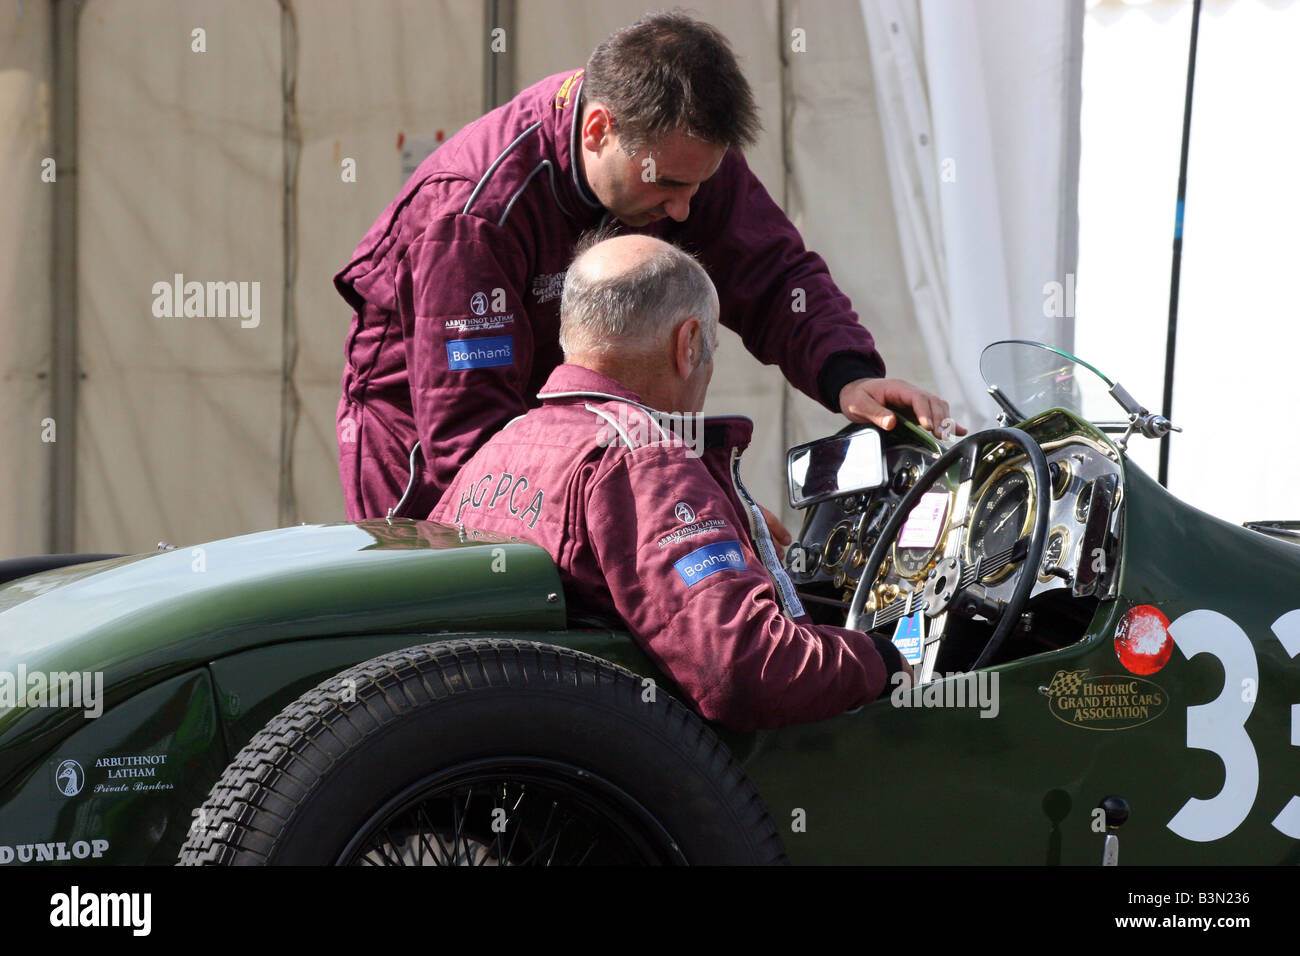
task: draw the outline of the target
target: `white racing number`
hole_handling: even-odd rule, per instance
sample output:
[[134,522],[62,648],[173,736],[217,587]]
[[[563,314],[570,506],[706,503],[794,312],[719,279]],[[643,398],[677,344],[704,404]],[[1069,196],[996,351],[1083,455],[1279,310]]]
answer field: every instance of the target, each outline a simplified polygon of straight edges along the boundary
[[1225,671],[1222,691],[1214,701],[1187,707],[1187,747],[1214,752],[1224,763],[1225,777],[1223,789],[1212,799],[1190,798],[1167,824],[1179,837],[1198,842],[1212,841],[1228,835],[1244,821],[1253,804],[1258,784],[1258,763],[1253,744],[1244,726],[1253,708],[1253,698],[1247,701],[1240,691],[1244,680],[1258,681],[1258,670],[1253,648],[1246,633],[1232,619],[1212,610],[1196,610],[1180,616],[1169,628],[1177,646],[1189,660],[1204,652],[1216,657]]
[[[1245,728],[1257,695],[1242,693],[1242,687],[1258,687],[1258,665],[1253,646],[1246,632],[1227,616],[1215,611],[1203,609],[1184,613],[1168,629],[1179,649],[1189,661],[1202,652],[1213,656],[1224,670],[1223,687],[1218,697],[1207,703],[1187,707],[1187,747],[1213,752],[1224,764],[1224,785],[1218,794],[1209,799],[1189,798],[1167,825],[1174,833],[1190,841],[1207,842],[1220,839],[1234,832],[1250,813],[1257,794],[1260,770],[1254,745]],[[1300,653],[1300,608],[1283,615],[1271,627],[1291,658]],[[1272,824],[1285,835],[1300,839],[1300,797],[1293,796]],[[1291,706],[1291,745],[1300,746],[1300,705]]]
[[[1272,624],[1272,630],[1289,656],[1293,658],[1300,654],[1300,609],[1287,612]],[[1272,822],[1273,826],[1288,837],[1300,840],[1300,797],[1293,796]],[[1290,741],[1293,746],[1300,746],[1300,704],[1292,704],[1291,708]]]

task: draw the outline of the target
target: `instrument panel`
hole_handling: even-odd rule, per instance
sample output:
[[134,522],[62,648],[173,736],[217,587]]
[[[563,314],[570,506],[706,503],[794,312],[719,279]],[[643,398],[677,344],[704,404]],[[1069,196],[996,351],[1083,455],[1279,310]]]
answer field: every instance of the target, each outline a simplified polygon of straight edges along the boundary
[[[888,479],[885,485],[872,491],[826,501],[809,510],[798,542],[791,546],[786,563],[796,585],[830,581],[836,588],[853,588],[886,523],[901,500],[936,456],[908,446],[895,446],[884,451]],[[908,578],[923,578],[942,551],[943,536],[933,547],[911,548],[894,547],[886,560],[892,573]]]
[[[1110,448],[1085,436],[1076,434],[1040,444],[1048,463],[1050,488],[1038,496],[1027,460],[1010,445],[987,449],[974,474],[964,518],[954,513],[958,498],[955,470],[929,490],[924,534],[909,539],[910,518],[886,557],[868,608],[881,607],[920,587],[935,564],[946,555],[952,534],[962,536],[958,556],[969,566],[981,561],[994,569],[979,578],[992,596],[1010,595],[1019,563],[1006,563],[1006,555],[1033,530],[1038,503],[1049,509],[1047,539],[1032,594],[1068,588],[1077,596],[1094,594],[1108,564],[1113,564],[1122,485],[1120,468]],[[797,586],[830,584],[839,600],[848,602],[880,533],[904,496],[937,457],[935,453],[902,444],[885,449],[887,484],[871,491],[825,501],[808,510],[800,536],[787,555],[787,566]],[[947,502],[940,515],[938,506],[946,492]]]
[[[1031,532],[1036,516],[1036,503],[1042,501],[1049,510],[1047,536],[1033,594],[1064,588],[1091,594],[1100,569],[1112,555],[1107,536],[1112,529],[1110,518],[1119,501],[1120,469],[1106,447],[1079,437],[1041,445],[1048,463],[1050,488],[1041,498],[1034,493],[1032,472],[1022,454],[992,459],[977,476],[962,558],[971,563],[1003,554]],[[1005,582],[1009,584],[1016,566],[1008,565],[981,579],[994,591]],[[1107,514],[1089,522],[1091,508],[1103,506]]]

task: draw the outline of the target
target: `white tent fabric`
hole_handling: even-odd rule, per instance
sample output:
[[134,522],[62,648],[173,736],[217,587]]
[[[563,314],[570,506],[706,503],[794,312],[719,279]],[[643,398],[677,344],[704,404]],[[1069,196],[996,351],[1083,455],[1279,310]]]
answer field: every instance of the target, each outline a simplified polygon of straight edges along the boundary
[[[276,523],[276,462],[280,432],[283,294],[279,11],[272,3],[227,4],[214,0],[179,5],[161,0],[91,0],[80,17],[78,115],[78,307],[80,381],[78,398],[76,544],[88,550],[144,549],[164,538],[178,544],[204,540],[213,515],[240,532]],[[258,284],[257,324],[246,326],[240,318],[186,317],[177,302],[166,316],[156,302],[155,283],[174,283],[177,274],[186,282],[232,281]],[[133,55],[144,33],[159,37],[147,59]],[[194,29],[204,30],[203,52],[195,50]]]
[[986,424],[992,413],[976,363],[981,349],[995,339],[1013,337],[1041,340],[1068,348],[1073,336],[1073,316],[1053,314],[1049,283],[1072,289],[1076,257],[1078,142],[1083,1],[1054,4],[992,3],[969,0],[862,0],[903,256],[924,350],[958,421],[971,425]]
[[[59,185],[42,180],[42,161],[49,157],[50,27],[48,4],[28,3],[21,10],[11,3],[0,9],[0,181],[3,192],[3,213],[0,217],[0,373],[0,503],[0,555],[44,552],[49,502],[47,479],[54,445],[41,439],[48,426],[42,424],[51,414],[49,363],[51,339],[51,216],[53,192]],[[57,421],[51,437],[58,441]]]
[[[88,0],[81,8],[78,48],[78,315],[80,331],[75,548],[139,551],[163,539],[182,545],[280,524],[341,518],[333,422],[349,312],[329,280],[401,184],[401,142],[449,136],[480,113],[486,37],[483,0],[286,0]],[[950,395],[957,377],[948,365],[975,358],[966,350],[932,367],[930,333],[919,334],[902,245],[886,168],[887,125],[858,0],[707,0],[693,8],[729,36],[756,91],[766,131],[749,160],[875,333],[891,374]],[[0,399],[7,454],[0,457],[0,555],[45,551],[50,449],[40,441],[40,421],[50,404],[50,188],[39,181],[39,159],[50,151],[50,0],[31,0],[0,11],[0,165],[11,200],[0,231],[0,321],[6,345]],[[762,368],[729,336],[722,346],[707,411],[749,414],[757,426],[744,477],[756,496],[774,509],[784,502],[784,447],[829,431],[844,422],[787,387],[776,368]],[[1055,201],[1019,208],[1018,179],[1029,165],[1064,166],[1048,143],[997,134],[998,114],[988,116],[998,149],[1033,143],[1037,156],[1008,156],[995,168],[1006,301],[1040,306],[1043,281],[1059,274],[1070,230]],[[519,0],[510,48],[516,86],[582,63],[597,40],[645,11],[637,0]],[[1024,6],[991,4],[989,28],[982,3],[978,26],[990,104],[1022,80],[989,65],[1025,55],[1041,70],[1062,56],[1053,35],[1009,28]],[[158,316],[154,288],[179,274],[187,281],[258,284],[259,320]],[[1018,231],[1021,220],[1044,209],[1063,236],[1045,244],[1041,229]],[[970,312],[948,277],[949,320],[958,337]],[[1053,86],[1036,101],[1036,121],[1050,123],[1062,100]],[[953,150],[938,123],[934,151]],[[990,29],[1018,39],[1000,48]],[[959,156],[959,179],[975,166]],[[949,265],[960,249],[942,249]]]
[[[1300,85],[1300,1],[1204,3],[1200,21],[1187,184],[1172,418],[1185,432],[1170,437],[1169,488],[1180,499],[1228,521],[1300,518],[1300,448],[1292,438],[1296,356],[1300,353],[1300,313],[1293,288],[1299,255],[1300,179],[1294,172],[1300,143],[1295,104]],[[1122,4],[1108,1],[1090,9],[1087,19],[1082,165],[1078,351],[1152,409],[1161,403],[1169,297],[1170,265],[1192,5],[1190,0]],[[1154,477],[1158,471],[1158,442],[1138,438],[1130,444],[1130,458]]]
[[[146,549],[162,538],[179,545],[299,521],[341,519],[334,422],[349,313],[330,280],[401,185],[398,135],[443,129],[449,135],[478,114],[482,12],[479,4],[408,2],[385,5],[382,16],[356,0],[319,0],[294,6],[288,19],[273,0],[194,2],[91,0],[82,16],[80,134],[83,180],[80,214],[82,363],[78,460],[77,547]],[[233,319],[157,318],[151,315],[150,287],[179,273],[187,280],[257,282],[261,312],[255,327]],[[128,55],[143,34],[172,37],[147,59]],[[192,30],[205,29],[205,52],[193,50]],[[286,273],[290,268],[292,300],[286,309]],[[456,56],[430,57],[431,49],[455,50]],[[355,181],[345,175],[345,159],[355,162]],[[292,109],[286,122],[284,103],[291,89]],[[289,183],[289,224],[282,198]]]
[[[936,381],[917,330],[902,259],[886,167],[885,145],[866,32],[857,0],[790,3],[780,32],[786,48],[786,210],[810,247],[824,256],[837,283],[850,297],[863,322],[874,334],[889,374],[941,393],[947,386]],[[844,426],[845,420],[798,392],[785,387],[785,445],[811,440]],[[794,51],[795,30],[802,30],[806,50]],[[778,449],[775,472],[783,475],[784,447]],[[774,488],[775,500],[785,500],[784,489]]]

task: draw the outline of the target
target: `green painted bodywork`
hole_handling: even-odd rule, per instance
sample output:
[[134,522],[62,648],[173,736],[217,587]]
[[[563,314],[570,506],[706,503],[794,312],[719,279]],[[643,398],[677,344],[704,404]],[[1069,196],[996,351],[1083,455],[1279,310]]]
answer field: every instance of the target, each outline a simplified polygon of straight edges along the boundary
[[[833,720],[752,734],[720,732],[758,786],[796,863],[953,863],[1098,864],[1103,846],[1090,812],[1105,795],[1124,796],[1133,812],[1121,835],[1121,863],[1296,863],[1300,849],[1271,822],[1300,786],[1300,748],[1292,746],[1292,705],[1300,703],[1298,668],[1269,628],[1280,615],[1300,605],[1300,548],[1215,519],[1178,501],[1128,462],[1121,462],[1123,527],[1118,597],[1101,602],[1078,643],[997,667],[999,716],[985,719],[978,708],[907,708],[882,700]],[[60,569],[0,587],[0,669],[103,671],[106,713],[93,721],[65,708],[0,710],[0,847],[104,839],[110,846],[98,862],[172,862],[197,807],[235,752],[290,701],[348,666],[403,647],[469,636],[513,637],[588,651],[672,688],[630,637],[618,631],[568,627],[559,578],[547,554],[529,544],[467,539],[454,527],[402,520],[287,528],[175,551]],[[1188,707],[1214,700],[1223,690],[1223,669],[1210,654],[1187,660],[1179,650],[1151,680],[1168,698],[1162,713],[1141,726],[1111,732],[1074,727],[1053,716],[1043,689],[1059,670],[1124,675],[1113,643],[1123,611],[1136,604],[1155,605],[1172,621],[1195,609],[1217,610],[1246,631],[1259,662],[1258,696],[1245,726],[1259,764],[1259,787],[1246,820],[1226,837],[1205,843],[1183,840],[1165,825],[1189,798],[1212,798],[1223,786],[1224,766],[1214,754],[1187,745]],[[101,757],[165,754],[147,780],[172,788],[95,792]],[[1074,434],[1108,445],[1106,438],[1079,420],[1054,412],[1024,426],[1040,440]],[[55,770],[70,758],[86,769],[86,789],[65,798],[54,786]]]
[[[358,634],[418,634],[496,629],[549,630],[563,627],[566,618],[560,579],[548,555],[531,545],[495,540],[467,542],[455,528],[404,519],[292,527],[212,542],[191,548],[123,558],[49,571],[0,587],[0,672],[102,672],[106,709],[168,677],[245,650],[310,637]],[[46,708],[0,709],[0,781],[26,765],[84,718],[79,710]]]

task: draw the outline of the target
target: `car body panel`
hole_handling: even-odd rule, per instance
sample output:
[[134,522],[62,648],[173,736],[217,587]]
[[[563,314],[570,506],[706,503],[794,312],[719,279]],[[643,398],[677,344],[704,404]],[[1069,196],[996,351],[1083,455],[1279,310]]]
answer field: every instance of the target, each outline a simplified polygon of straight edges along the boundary
[[[651,663],[631,637],[608,629],[549,631],[474,631],[465,633],[356,635],[294,641],[249,649],[165,680],[110,708],[99,718],[75,722],[76,731],[48,748],[45,755],[0,785],[0,862],[28,862],[36,852],[49,852],[51,862],[172,864],[191,827],[204,824],[192,815],[232,758],[263,725],[304,692],[352,665],[401,648],[454,639],[489,637],[537,641],[581,650],[637,671],[653,673]],[[57,786],[60,767],[72,759],[86,774],[75,794],[62,794]],[[102,761],[143,757],[162,759],[138,768],[96,767]],[[73,844],[107,841],[99,856],[74,858]],[[5,860],[5,846],[15,850],[14,860]]]
[[[1101,604],[1081,643],[987,670],[999,676],[998,717],[984,719],[975,707],[898,707],[886,699],[830,721],[764,733],[745,765],[785,835],[789,855],[795,863],[1020,864],[1099,864],[1103,841],[1092,812],[1107,795],[1124,797],[1133,813],[1119,832],[1123,863],[1176,865],[1300,863],[1300,843],[1272,823],[1300,788],[1300,707],[1300,662],[1289,657],[1271,629],[1277,618],[1300,605],[1300,549],[1188,508],[1133,465],[1126,464],[1127,522],[1119,598]],[[1191,613],[1223,615],[1210,628],[1229,647],[1234,621],[1248,636],[1259,663],[1255,687],[1225,687],[1223,665],[1209,652],[1189,658],[1176,648],[1164,668],[1141,679],[1168,695],[1161,713],[1142,725],[1113,731],[1071,726],[1052,715],[1043,691],[1060,671],[1132,679],[1115,653],[1115,632],[1124,611],[1135,605],[1155,605],[1171,620],[1176,639],[1180,620]],[[1214,752],[1188,746],[1188,708],[1250,690],[1257,694],[1241,736],[1224,745],[1235,757],[1228,810],[1246,817],[1226,835],[1210,840],[1187,840],[1168,827],[1186,801],[1211,799],[1223,789],[1226,765]],[[1258,766],[1259,784],[1251,796],[1250,767]]]
[[471,638],[499,638],[536,641],[583,651],[644,674],[655,674],[654,668],[636,642],[625,634],[594,628],[550,631],[481,631],[443,634],[350,636],[300,641],[262,647],[216,660],[210,665],[226,740],[231,753],[237,752],[259,729],[301,694],[350,666],[402,648],[447,640]]
[[[57,569],[11,582],[0,589],[0,671],[102,673],[106,708],[163,679],[244,649],[312,636],[365,633],[416,633],[491,628],[552,629],[564,626],[566,616],[560,579],[548,554],[532,545],[489,539],[471,544],[455,527],[402,519],[291,527],[207,543],[190,548]],[[68,734],[80,715],[75,709],[0,708],[0,780],[34,758],[33,741]]]
[[[173,863],[190,823],[190,808],[198,807],[230,759],[218,723],[210,676],[204,666],[166,679],[110,709],[97,719],[80,721],[75,732],[52,745],[46,754],[0,784],[0,863],[41,861],[41,847],[55,862],[112,864],[116,862]],[[65,794],[58,786],[62,767],[68,774]],[[84,857],[78,849],[90,845],[93,855]]]

